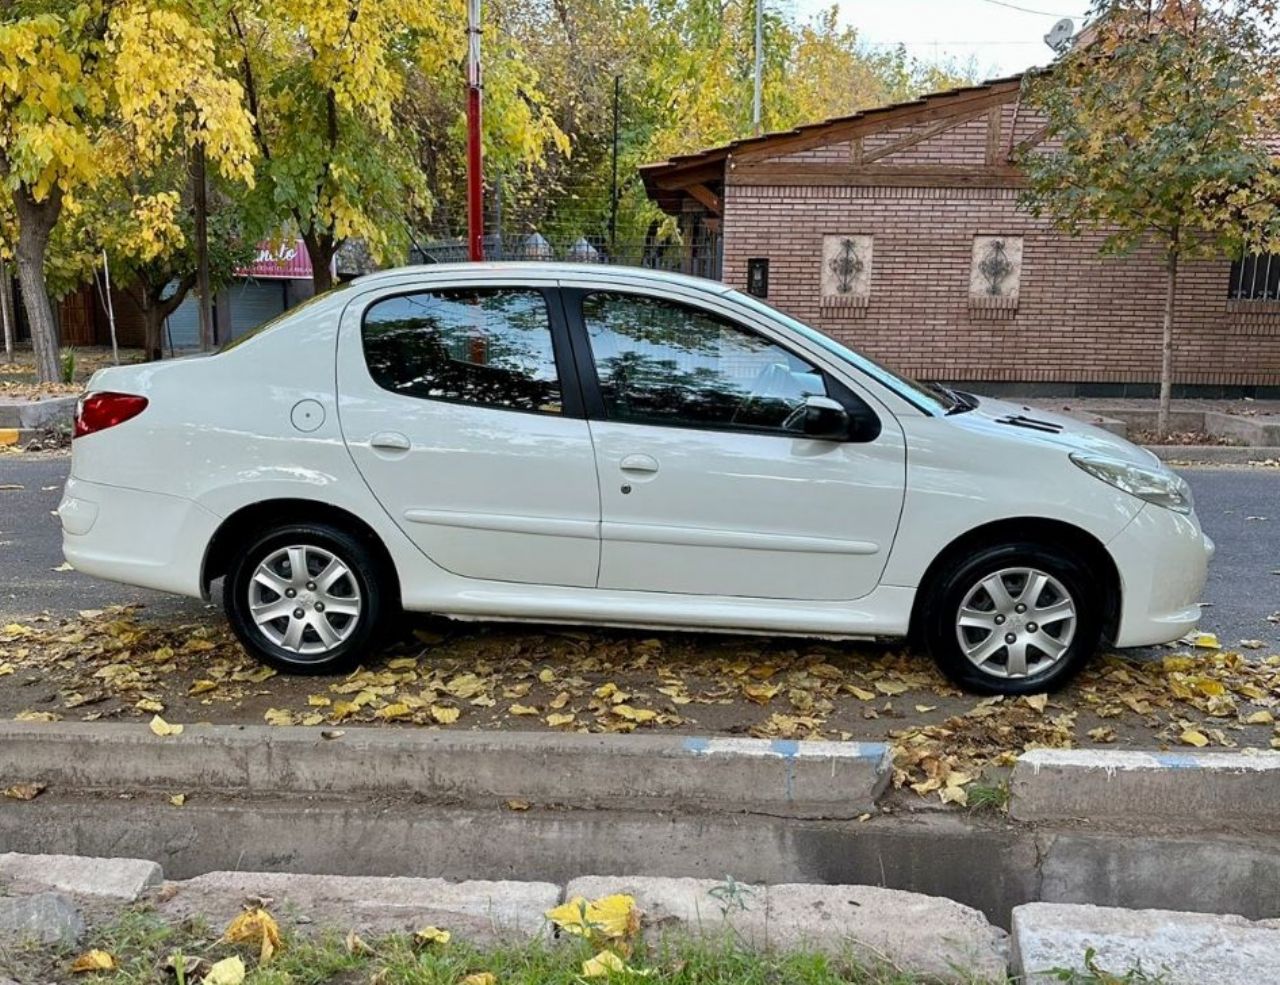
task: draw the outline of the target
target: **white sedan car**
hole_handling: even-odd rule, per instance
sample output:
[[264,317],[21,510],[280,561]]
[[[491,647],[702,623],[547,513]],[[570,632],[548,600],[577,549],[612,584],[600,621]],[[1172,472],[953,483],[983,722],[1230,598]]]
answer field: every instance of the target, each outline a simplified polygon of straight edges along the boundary
[[910,636],[957,684],[979,692],[1021,694],[1060,687],[1101,645],[1138,646],[1174,640],[1195,626],[1212,543],[1200,531],[1187,485],[1143,449],[1069,418],[905,380],[753,297],[714,282],[638,269],[530,263],[447,265],[376,273],[314,299],[211,356],[107,369],[95,374],[77,412],[71,472],[59,510],[67,559],[81,572],[203,599],[221,577],[227,617],[248,651],[282,670],[333,673],[370,657],[400,608],[452,617],[859,639]]

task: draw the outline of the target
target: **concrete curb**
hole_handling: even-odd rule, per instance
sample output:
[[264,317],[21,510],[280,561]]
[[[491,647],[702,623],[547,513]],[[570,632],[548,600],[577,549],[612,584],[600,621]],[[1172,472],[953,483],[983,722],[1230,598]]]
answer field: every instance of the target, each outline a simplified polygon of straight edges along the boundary
[[1159,910],[1132,910],[1084,905],[1033,903],[1014,908],[1012,917],[1013,937],[1012,973],[1025,985],[1046,985],[1064,980],[1053,969],[1070,970],[1085,976],[1084,956],[1092,948],[1098,968],[1118,977],[1137,966],[1166,985],[1249,985],[1280,980],[1280,920],[1251,922],[1238,916]]
[[891,778],[891,754],[887,744],[680,736],[481,732],[440,732],[353,728],[333,731],[331,741],[315,728],[255,726],[188,726],[180,736],[157,737],[144,725],[105,723],[32,723],[0,722],[0,777],[83,790],[126,788],[175,791],[211,790],[244,794],[419,797],[457,803],[486,803],[510,799],[563,806],[669,810],[679,808],[803,817],[851,817],[872,808]]
[[1021,755],[1010,779],[1010,816],[1021,821],[1058,821],[1072,819],[1123,821],[1154,821],[1216,827],[1233,822],[1264,830],[1280,828],[1276,806],[1280,801],[1280,753],[1182,752],[1158,752],[1039,749]]
[[1227,446],[1205,445],[1149,445],[1143,446],[1155,454],[1164,462],[1186,462],[1198,464],[1236,464],[1243,465],[1257,462],[1280,461],[1280,447],[1272,446]]
[[[554,928],[544,915],[562,901],[623,893],[633,896],[644,936],[654,943],[665,937],[716,940],[730,937],[736,945],[756,950],[816,950],[842,957],[851,953],[873,968],[885,964],[942,983],[1004,982],[1008,963],[1008,935],[978,911],[946,898],[864,885],[773,884],[758,885],[680,878],[585,876],[567,882],[497,881],[301,874],[254,871],[212,871],[186,880],[165,882],[154,896],[155,912],[171,925],[194,919],[222,928],[243,910],[246,899],[261,898],[285,927],[308,927],[312,933],[355,931],[371,934],[418,931],[429,924],[478,945],[551,937]],[[64,865],[81,869],[77,882],[88,883],[94,870],[104,865],[128,868],[145,864],[136,860],[65,857]],[[61,906],[62,916],[80,920],[71,900]],[[28,910],[40,916],[40,906],[21,905],[19,914],[29,924]],[[18,902],[41,901],[40,886]],[[30,856],[27,867],[39,866],[42,856]]]
[[10,400],[0,400],[0,427],[10,429],[33,429],[61,424],[69,426],[73,418],[78,396],[66,395],[26,401]]
[[1007,934],[989,923],[981,912],[946,898],[865,885],[816,885],[810,884],[732,885],[712,880],[634,876],[618,877],[586,876],[567,883],[565,897],[592,899],[617,892],[631,895],[644,916],[644,925],[658,934],[715,937],[729,935],[755,949],[783,951],[813,949],[838,955],[853,954],[874,965],[886,961],[906,972],[942,982],[1004,981],[1008,962]]
[[43,854],[32,855],[9,852],[0,855],[0,881],[43,885],[62,892],[111,898],[132,902],[148,889],[159,885],[163,878],[161,866],[155,862],[138,859],[116,858],[87,860],[84,856]]

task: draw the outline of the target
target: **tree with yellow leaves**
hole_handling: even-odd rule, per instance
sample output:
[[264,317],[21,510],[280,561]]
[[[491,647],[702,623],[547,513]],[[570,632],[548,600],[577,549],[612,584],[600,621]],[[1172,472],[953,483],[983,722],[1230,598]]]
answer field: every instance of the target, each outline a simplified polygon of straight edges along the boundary
[[[409,110],[412,102],[436,93],[445,101],[462,92],[460,66],[466,50],[465,10],[460,0],[231,0],[229,23],[242,83],[255,121],[254,134],[260,156],[257,191],[252,197],[255,214],[265,223],[271,216],[295,225],[310,255],[316,291],[330,287],[332,259],[344,241],[358,237],[378,262],[405,255],[414,218],[428,213],[433,204],[417,157],[420,119]],[[486,122],[491,138],[499,127],[502,150],[524,160],[536,160],[545,144],[559,137],[549,119],[525,104],[525,114],[491,113]],[[511,91],[521,84],[536,92],[536,80],[527,73],[499,74],[491,78],[486,93],[492,107],[509,106]]]
[[[0,185],[12,202],[17,225],[15,255],[40,381],[58,379],[58,341],[45,275],[49,244],[60,219],[91,189],[114,176],[158,167],[177,146],[203,146],[222,175],[251,182],[253,142],[238,82],[224,71],[198,1],[124,0],[10,0],[0,15]],[[140,241],[163,244],[172,234],[171,211],[152,203],[141,213]]]

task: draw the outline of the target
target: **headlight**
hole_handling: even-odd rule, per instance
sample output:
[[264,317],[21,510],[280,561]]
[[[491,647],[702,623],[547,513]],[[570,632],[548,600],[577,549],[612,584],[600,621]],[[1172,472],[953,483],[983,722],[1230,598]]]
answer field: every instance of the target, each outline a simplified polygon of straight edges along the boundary
[[1193,508],[1192,492],[1185,480],[1168,470],[1147,468],[1110,459],[1071,454],[1070,459],[1083,470],[1114,487],[1145,501],[1184,514],[1189,514]]

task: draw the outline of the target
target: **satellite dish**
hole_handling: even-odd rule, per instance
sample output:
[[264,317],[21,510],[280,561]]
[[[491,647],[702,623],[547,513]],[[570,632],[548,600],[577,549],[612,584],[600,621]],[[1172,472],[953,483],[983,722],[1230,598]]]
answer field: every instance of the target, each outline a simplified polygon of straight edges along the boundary
[[1074,34],[1074,22],[1068,18],[1063,18],[1056,23],[1044,37],[1045,43],[1056,53],[1061,54],[1069,48]]

